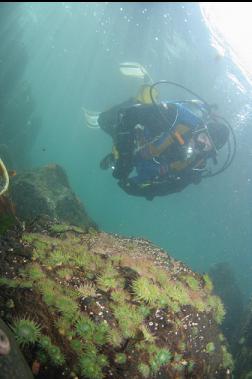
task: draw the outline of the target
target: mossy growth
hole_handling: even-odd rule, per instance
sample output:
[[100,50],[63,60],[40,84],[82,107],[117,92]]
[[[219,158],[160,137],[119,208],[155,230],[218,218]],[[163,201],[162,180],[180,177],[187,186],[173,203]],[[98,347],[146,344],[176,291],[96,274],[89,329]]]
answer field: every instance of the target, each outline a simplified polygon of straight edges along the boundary
[[41,334],[41,329],[39,325],[34,321],[27,318],[19,318],[15,320],[11,326],[11,328],[14,334],[15,338],[20,346],[22,347],[26,345],[33,344],[37,342]]

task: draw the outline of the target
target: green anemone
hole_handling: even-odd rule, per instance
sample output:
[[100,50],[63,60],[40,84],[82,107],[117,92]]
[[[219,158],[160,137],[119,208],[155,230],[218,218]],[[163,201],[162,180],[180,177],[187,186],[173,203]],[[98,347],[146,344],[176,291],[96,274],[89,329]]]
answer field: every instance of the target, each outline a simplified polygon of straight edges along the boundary
[[40,326],[35,322],[29,319],[23,318],[19,318],[21,319],[16,319],[11,327],[12,330],[19,345],[22,347],[29,344],[33,344],[37,342],[40,336]]

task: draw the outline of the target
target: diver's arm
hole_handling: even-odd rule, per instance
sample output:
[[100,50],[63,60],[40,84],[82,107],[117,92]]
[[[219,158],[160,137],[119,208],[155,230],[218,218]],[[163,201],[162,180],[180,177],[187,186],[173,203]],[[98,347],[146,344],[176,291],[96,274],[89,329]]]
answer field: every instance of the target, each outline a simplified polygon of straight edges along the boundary
[[115,164],[115,168],[113,172],[113,176],[118,179],[126,179],[132,170],[133,168],[133,157],[134,141],[133,130],[135,126],[138,122],[138,113],[137,106],[133,106],[119,112],[115,138],[115,147],[118,153],[118,158]]

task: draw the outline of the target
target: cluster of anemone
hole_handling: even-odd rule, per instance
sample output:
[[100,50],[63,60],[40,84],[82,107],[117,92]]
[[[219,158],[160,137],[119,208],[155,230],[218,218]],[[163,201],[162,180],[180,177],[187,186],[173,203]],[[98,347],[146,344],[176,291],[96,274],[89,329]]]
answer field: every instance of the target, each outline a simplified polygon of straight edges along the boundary
[[64,364],[65,360],[63,355],[60,350],[58,346],[52,344],[51,340],[48,336],[44,336],[41,332],[41,327],[34,321],[27,318],[20,318],[15,320],[11,327],[11,328],[18,343],[22,348],[28,345],[33,345],[37,343],[41,349],[39,351],[42,356],[41,350],[43,350],[49,357],[53,365],[58,366]]
[[114,315],[117,320],[123,336],[126,338],[134,337],[139,327],[142,323],[144,316],[140,313],[138,308],[136,306],[132,305],[125,304],[122,304],[118,305],[114,305],[112,306]]
[[107,366],[108,366],[108,360],[106,356],[102,354],[99,354],[95,348],[88,348],[82,356],[80,357],[79,362],[79,366],[81,374],[85,377],[89,379],[102,379],[104,376],[102,372],[103,368]]
[[31,264],[28,268],[27,266],[26,273],[27,275],[31,281],[37,281],[41,280],[45,278],[45,275],[39,265],[35,263],[36,264]]
[[198,291],[199,289],[199,282],[194,276],[190,275],[185,275],[187,276],[182,276],[182,278],[193,291]]
[[106,342],[116,348],[121,346],[124,338],[120,330],[116,328],[110,328],[107,333],[107,338]]
[[107,324],[103,323],[98,323],[100,324],[95,325],[95,328],[93,336],[93,342],[97,345],[103,345],[107,343],[107,336],[109,328]]
[[104,275],[99,276],[97,280],[97,286],[103,290],[106,291],[117,288],[118,284],[118,281],[116,277],[108,276],[106,274],[102,274]]
[[218,324],[221,324],[223,322],[226,312],[222,302],[220,298],[216,296],[212,295],[214,296],[209,296],[207,300],[207,305],[209,309],[209,310],[213,311],[213,315],[215,320]]
[[127,300],[129,299],[129,294],[127,292],[120,288],[115,288],[117,289],[112,290],[110,295],[112,300],[116,303],[123,303]]
[[211,279],[209,275],[208,274],[204,274],[203,276],[204,282],[204,288],[207,292],[211,293],[213,289],[213,284]]
[[136,300],[142,302],[142,301],[147,303],[151,305],[156,305],[158,301],[160,293],[160,288],[156,285],[151,283],[148,279],[148,278],[143,277],[139,277],[139,278],[134,281],[133,280],[132,287],[133,292],[136,299]]
[[76,315],[78,312],[78,307],[75,301],[68,297],[63,295],[60,295],[55,301],[55,305],[59,312],[63,315],[68,319],[75,319]]
[[151,368],[154,373],[157,372],[160,368],[160,367],[169,363],[172,357],[172,356],[169,350],[162,348],[160,349],[158,349],[154,356],[150,361]]
[[191,304],[191,300],[189,295],[182,283],[176,282],[178,283],[172,283],[172,282],[166,287],[165,291],[168,296],[174,301],[176,301],[181,305]]
[[37,284],[38,290],[41,292],[44,302],[50,307],[54,305],[58,294],[55,283],[51,280],[50,279],[47,279],[43,280]]
[[52,364],[56,366],[60,366],[64,364],[65,360],[64,356],[58,346],[52,344],[51,339],[47,336],[41,336],[40,341],[39,339],[39,344],[42,349],[49,357]]
[[73,270],[68,268],[62,268],[57,271],[57,274],[60,279],[69,280],[70,280],[73,274]]
[[47,260],[47,265],[52,266],[58,266],[68,264],[69,260],[69,255],[64,252],[61,250],[57,250],[53,252],[52,253],[48,259]]
[[[29,266],[26,272],[29,279],[38,279],[38,283],[34,283],[35,288],[41,292],[43,299],[56,316],[61,317],[55,322],[57,333],[67,338],[68,345],[77,356],[78,364],[75,369],[79,374],[88,379],[102,379],[104,375],[103,370],[108,364],[108,358],[101,353],[103,344],[109,345],[110,349],[116,348],[112,359],[118,366],[127,363],[127,356],[119,351],[126,339],[134,337],[138,339],[136,350],[139,350],[137,369],[144,379],[156,374],[161,367],[169,364],[169,369],[193,371],[193,363],[191,368],[182,362],[182,354],[178,354],[172,359],[170,351],[155,344],[157,339],[144,323],[145,319],[153,312],[153,308],[168,306],[171,311],[175,312],[179,311],[181,306],[187,304],[193,305],[197,310],[213,312],[218,323],[223,317],[223,309],[218,298],[210,295],[211,286],[205,278],[204,293],[208,305],[205,305],[199,295],[196,300],[192,300],[191,294],[199,290],[199,282],[191,275],[183,275],[184,284],[171,279],[164,270],[152,266],[148,267],[147,276],[133,280],[130,293],[124,289],[124,279],[120,277],[115,265],[121,263],[121,258],[114,258],[112,263],[98,254],[90,254],[81,247],[71,255],[71,246],[65,245],[59,241],[56,250],[51,249],[45,250],[45,242],[43,248],[43,253],[39,259],[43,269],[36,263]],[[64,357],[59,348],[53,344],[49,337],[42,335],[39,326],[30,320],[24,320],[35,324],[26,326],[26,332],[19,333],[19,343],[23,345],[35,343],[39,349],[38,354],[45,360],[47,356],[54,365],[64,365]],[[108,292],[106,296],[112,300],[109,305],[114,319],[113,326],[102,322],[98,324],[85,314],[81,314],[81,307],[78,302],[80,297],[97,296],[96,287],[93,283],[102,289]],[[83,276],[79,284],[71,288],[71,283],[63,288],[59,284],[59,280],[53,281],[45,276],[51,276],[53,269],[57,277],[64,279],[76,272],[83,271]],[[223,347],[223,366],[228,367],[230,363],[229,353]],[[205,347],[205,351],[210,353],[214,350],[210,342]],[[186,350],[185,343],[179,347],[180,352]],[[28,334],[30,336],[24,343],[24,336]],[[48,267],[48,262],[52,265],[50,274]],[[200,332],[195,327],[195,336]],[[134,305],[127,301],[133,300]],[[64,268],[64,264],[71,268]],[[17,330],[17,325],[13,326]],[[92,279],[92,283],[88,279]]]

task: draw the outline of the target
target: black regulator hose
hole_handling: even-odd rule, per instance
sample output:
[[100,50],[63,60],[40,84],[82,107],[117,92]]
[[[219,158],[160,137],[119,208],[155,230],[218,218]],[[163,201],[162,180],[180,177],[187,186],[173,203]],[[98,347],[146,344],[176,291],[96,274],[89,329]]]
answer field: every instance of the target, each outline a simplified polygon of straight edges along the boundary
[[154,98],[153,93],[154,88],[158,85],[163,84],[167,84],[175,86],[184,90],[194,96],[205,104],[209,112],[211,111],[211,106],[201,97],[189,89],[184,86],[172,81],[162,80],[154,83],[150,88],[150,96],[153,103],[153,104],[158,105]]
[[[237,148],[236,138],[232,127],[228,121],[223,117],[214,115],[214,118],[219,120],[223,122],[228,128],[232,137],[233,143],[233,149],[231,153],[231,146],[230,137],[228,140],[228,152],[227,157],[223,165],[220,169],[213,173],[202,175],[202,177],[212,177],[217,175],[224,171],[230,166],[233,161],[236,154],[236,146]],[[178,83],[172,81],[162,80],[154,83],[150,88],[150,96],[153,104],[157,107],[160,114],[162,118],[166,118],[165,117],[158,105],[153,95],[153,91],[155,87],[162,84],[166,84],[175,86],[184,90],[203,102],[206,107],[207,111],[210,117],[211,115],[212,106],[209,104],[200,96],[186,87]],[[197,106],[197,102],[195,105]]]

